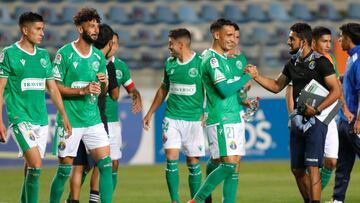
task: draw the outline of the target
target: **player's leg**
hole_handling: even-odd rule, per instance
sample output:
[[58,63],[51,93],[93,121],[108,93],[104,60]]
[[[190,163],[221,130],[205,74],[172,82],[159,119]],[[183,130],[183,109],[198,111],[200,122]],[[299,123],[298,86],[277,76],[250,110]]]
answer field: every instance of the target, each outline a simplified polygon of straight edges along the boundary
[[26,202],[31,203],[38,202],[39,183],[39,179],[41,172],[42,163],[41,156],[42,158],[41,152],[39,148],[39,140],[37,140],[39,136],[34,132],[32,124],[25,122],[21,122],[23,123],[16,124],[12,126],[13,135],[19,148],[21,153],[22,153],[27,166],[26,165],[27,170],[24,184],[25,186],[25,192]]
[[118,176],[118,172],[119,160],[122,156],[121,148],[122,144],[122,142],[121,127],[120,122],[109,122],[108,125],[109,132],[110,146],[110,156],[112,160],[112,172],[113,186],[113,190],[114,192],[117,184]]
[[94,167],[92,173],[90,184],[90,190],[89,203],[96,203],[100,200],[99,185],[99,171],[98,167]]
[[351,141],[351,137],[358,137],[351,133],[352,129],[352,125],[350,125],[346,122],[340,120],[339,127],[339,148],[338,159],[335,174],[335,182],[333,194],[333,200],[341,201],[345,200],[346,191],[350,180],[350,175],[356,158],[356,154],[352,145]]
[[83,138],[85,145],[90,151],[91,156],[93,157],[96,162],[96,164],[99,169],[99,187],[101,202],[108,203],[112,201],[112,189],[113,185],[112,180],[112,164],[110,156],[110,152],[109,141],[107,134],[102,123],[96,125],[88,127],[85,132]]
[[232,124],[225,124],[223,125],[219,124],[219,125],[207,127],[207,132],[209,137],[210,145],[210,152],[212,157],[217,158],[221,158],[221,163],[205,180],[198,191],[195,195],[193,199],[196,203],[200,203],[206,199],[216,187],[219,184],[229,176],[231,176],[236,170],[237,164],[239,160],[239,149],[233,147],[232,142],[235,137],[234,129]]
[[76,157],[78,148],[83,132],[84,128],[72,128],[72,135],[68,137],[67,136],[63,127],[57,126],[55,134],[57,143],[53,143],[57,146],[58,155],[59,159],[59,164],[55,175],[52,182],[50,192],[50,203],[59,203],[67,180],[69,178],[71,171],[74,157]]
[[320,203],[321,193],[321,182],[319,168],[323,165],[324,147],[327,131],[328,127],[316,118],[315,124],[306,131],[303,136],[305,137],[305,165],[309,174],[310,182],[310,198],[312,203]]
[[205,156],[205,139],[202,124],[201,126],[201,121],[178,121],[181,125],[180,132],[181,130],[181,138],[184,151],[188,168],[189,173],[188,180],[191,198],[193,198],[195,194],[198,190],[200,188],[202,179],[201,168],[199,158]]
[[320,173],[322,186],[322,190],[326,187],[331,177],[333,170],[335,169],[338,155],[339,142],[338,137],[338,133],[336,124],[335,120],[333,120],[329,123],[328,127],[328,131],[326,136],[324,152],[324,158],[325,156],[324,162],[324,166],[320,169]]
[[23,183],[22,188],[20,199],[20,202],[22,203],[26,203],[26,191],[25,187],[26,185],[25,183],[27,172],[28,167],[26,162],[25,161],[24,159],[24,179]]
[[297,129],[292,126],[291,125],[290,140],[290,150],[291,166],[291,170],[295,178],[297,185],[298,188],[302,196],[305,203],[310,202],[310,183],[308,175],[306,173],[304,162],[305,144],[305,140],[302,134]]

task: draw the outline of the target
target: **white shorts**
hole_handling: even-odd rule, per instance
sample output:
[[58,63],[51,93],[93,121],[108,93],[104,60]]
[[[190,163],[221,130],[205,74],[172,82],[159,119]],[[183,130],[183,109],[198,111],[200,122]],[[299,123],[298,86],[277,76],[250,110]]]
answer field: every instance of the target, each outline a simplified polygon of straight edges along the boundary
[[121,146],[122,148],[122,143],[121,126],[120,122],[108,122],[109,137],[110,143],[110,156],[112,160],[118,160],[122,157]]
[[105,130],[103,123],[100,123],[93,126],[81,128],[72,128],[72,135],[68,137],[65,134],[64,128],[62,126],[58,126],[56,130],[57,142],[57,149],[59,157],[76,157],[79,144],[81,139],[84,143],[86,148],[91,151],[91,150],[102,147],[109,146],[109,139]]
[[163,121],[163,136],[166,136],[166,140],[163,144],[165,149],[183,149],[186,156],[191,157],[198,157],[205,156],[205,139],[203,129],[201,125],[201,121],[191,121],[177,120],[165,117]]
[[241,156],[245,156],[245,127],[244,123],[235,123],[231,124],[220,124],[208,126],[205,129],[207,136],[208,136],[210,153],[211,158],[216,159],[226,156],[234,156],[236,155]]
[[21,122],[21,123],[13,125],[12,124],[10,128],[11,132],[10,132],[17,144],[19,149],[19,157],[23,156],[24,151],[26,152],[29,148],[37,147],[40,153],[42,159],[43,157],[44,159],[46,148],[47,140],[49,132],[48,125],[44,126],[36,125],[34,125],[28,122]]
[[325,142],[324,155],[324,157],[333,158],[337,159],[338,157],[338,153],[339,143],[337,126],[334,118],[329,124]]

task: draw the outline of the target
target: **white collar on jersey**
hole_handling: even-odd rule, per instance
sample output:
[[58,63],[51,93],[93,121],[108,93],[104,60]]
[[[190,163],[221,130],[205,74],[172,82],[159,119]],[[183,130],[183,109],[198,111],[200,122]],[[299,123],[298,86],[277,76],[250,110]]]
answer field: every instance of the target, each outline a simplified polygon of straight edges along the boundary
[[222,55],[215,51],[214,49],[210,48],[209,49],[209,50],[215,53],[221,57],[225,59],[226,59],[228,58],[224,55]]
[[180,65],[185,65],[192,61],[196,54],[194,51],[192,57],[188,60],[182,63],[182,61],[181,63],[177,57],[177,63]]
[[34,46],[34,52],[32,53],[29,52],[20,47],[19,42],[19,41],[14,44],[21,50],[29,55],[34,56],[36,53],[36,46]]
[[78,55],[82,58],[88,58],[92,55],[93,49],[92,45],[90,46],[90,50],[88,54],[85,56],[80,53],[75,46],[75,44],[74,43],[78,41],[78,39],[72,42],[71,43],[72,48],[73,48]]

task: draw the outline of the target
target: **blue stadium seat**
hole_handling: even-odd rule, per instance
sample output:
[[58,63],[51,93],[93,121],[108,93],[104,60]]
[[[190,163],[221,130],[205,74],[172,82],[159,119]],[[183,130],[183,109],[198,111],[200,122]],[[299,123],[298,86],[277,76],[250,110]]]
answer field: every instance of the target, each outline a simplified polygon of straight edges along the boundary
[[276,38],[278,38],[279,43],[285,44],[287,41],[289,35],[289,31],[290,32],[288,27],[277,27],[275,30],[275,34]]
[[252,35],[256,43],[262,44],[266,44],[268,42],[269,38],[269,34],[267,30],[265,29],[267,28],[259,27],[255,27],[257,28],[253,28],[252,33]]
[[15,24],[16,22],[11,16],[9,11],[8,8],[4,7],[1,7],[0,10],[0,24],[11,25],[11,24]]
[[242,30],[240,36],[240,44],[244,46],[251,46],[255,45],[256,42],[252,32],[251,32],[247,30]]
[[35,3],[39,1],[40,0],[21,0],[27,3]]
[[112,7],[109,9],[108,16],[108,20],[112,23],[118,23],[122,24],[127,25],[133,24],[135,22],[131,19],[130,19],[126,11],[121,7]]
[[157,21],[162,22],[169,24],[178,24],[179,22],[179,21],[174,13],[171,9],[171,8],[165,5],[158,5],[155,10],[155,14],[154,14]]
[[157,70],[163,69],[164,65],[164,61],[161,60],[161,57],[158,52],[145,52],[141,54],[141,67],[144,68],[149,68]]
[[59,3],[63,1],[64,0],[47,0],[48,2],[53,3]]
[[141,69],[142,68],[140,62],[139,64],[140,59],[135,58],[133,54],[133,53],[126,51],[120,51],[117,55],[117,57],[124,61],[131,70]]
[[315,19],[315,18],[310,12],[308,8],[305,4],[298,3],[294,3],[292,6],[292,8],[291,12],[294,17],[300,20],[309,21],[314,21]]
[[120,46],[122,46],[128,48],[137,48],[141,46],[141,45],[138,38],[132,36],[131,32],[127,30],[116,30],[119,36],[119,40]]
[[270,20],[270,19],[262,9],[260,4],[256,4],[250,3],[247,7],[247,16],[248,20],[252,21],[265,22],[269,22]]
[[270,3],[268,12],[269,14],[270,19],[274,21],[289,22],[293,20],[289,15],[283,5],[279,3]]
[[12,43],[13,43],[12,35],[10,31],[7,29],[0,29],[0,46],[7,46],[11,44]]
[[342,16],[340,16],[338,12],[335,8],[333,4],[329,3],[320,3],[318,9],[318,13],[319,17],[333,21],[339,21],[343,20]]
[[48,28],[46,28],[44,33],[44,37],[42,43],[43,46],[48,46],[59,47],[63,45],[62,42],[63,44],[61,37],[58,32],[57,30],[53,30]]
[[158,23],[158,20],[152,16],[150,12],[147,7],[135,6],[133,7],[132,18],[136,21],[134,22],[138,22],[148,24],[153,24]]
[[159,39],[158,38],[160,44],[161,43],[163,46],[167,46],[168,40],[168,36],[169,30],[168,28],[164,28],[160,30]]
[[348,18],[353,19],[360,19],[360,3],[350,3],[348,6],[348,11],[347,9],[348,17]]
[[78,11],[79,10],[75,7],[65,6],[64,8],[63,6],[62,13],[62,22],[65,23],[73,23],[73,17]]
[[14,19],[17,19],[15,20],[19,19],[20,15],[26,12],[32,11],[31,10],[31,8],[22,6],[18,6],[15,8],[14,15]]
[[63,36],[64,42],[63,42],[64,44],[67,43],[71,42],[75,40],[79,37],[79,33],[73,28],[70,28],[66,33],[64,37]]
[[138,39],[139,39],[141,44],[144,45],[151,47],[158,47],[162,46],[161,42],[159,41],[155,32],[149,29],[140,29],[138,32]]
[[179,6],[177,11],[178,11],[179,20],[184,23],[197,24],[202,22],[200,18],[198,16],[193,7],[189,5],[183,5]]
[[54,7],[46,6],[47,7],[43,6],[45,7],[40,7],[38,10],[39,14],[43,16],[46,23],[49,23],[54,25],[58,25],[62,23],[61,19],[59,17],[56,12],[55,8]]
[[204,21],[213,21],[219,18],[220,18],[220,16],[219,12],[212,4],[208,3],[208,4],[203,5],[201,9],[201,16]]
[[237,5],[233,4],[228,4],[224,6],[223,16],[224,18],[232,20],[232,21],[240,23],[247,22],[246,16],[245,16]]

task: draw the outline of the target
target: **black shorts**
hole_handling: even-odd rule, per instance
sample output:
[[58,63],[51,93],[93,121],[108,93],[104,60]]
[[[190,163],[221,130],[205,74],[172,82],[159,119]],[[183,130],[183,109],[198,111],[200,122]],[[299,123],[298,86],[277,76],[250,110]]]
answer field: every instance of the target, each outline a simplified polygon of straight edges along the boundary
[[77,155],[74,159],[73,161],[73,165],[82,165],[90,167],[90,168],[95,166],[96,164],[95,160],[94,160],[89,153],[88,155],[84,144],[82,140],[81,140],[78,148]]
[[310,127],[305,133],[292,126],[290,134],[290,147],[291,163],[291,167],[294,169],[306,168],[308,166],[314,166],[321,167],[323,164],[324,148],[325,140],[327,132],[327,125],[326,125],[316,118],[315,119],[315,124]]

